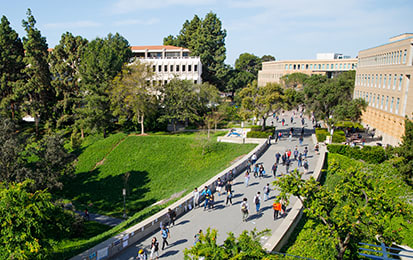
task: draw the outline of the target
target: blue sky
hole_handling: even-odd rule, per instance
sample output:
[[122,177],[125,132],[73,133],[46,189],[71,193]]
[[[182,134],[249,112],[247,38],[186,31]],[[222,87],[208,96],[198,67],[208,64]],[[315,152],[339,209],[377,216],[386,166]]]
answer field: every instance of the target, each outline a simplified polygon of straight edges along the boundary
[[338,52],[355,57],[360,50],[386,43],[389,37],[406,32],[413,32],[413,0],[407,0],[272,0],[99,0],[68,1],[54,0],[1,0],[0,15],[5,15],[22,38],[24,32],[20,22],[26,18],[27,7],[31,9],[37,21],[37,26],[46,38],[50,47],[54,47],[59,41],[62,34],[67,31],[91,40],[97,37],[103,37],[110,33],[118,32],[126,38],[131,45],[161,45],[164,37],[170,34],[177,35],[185,20],[190,19],[196,14],[203,18],[210,10],[217,14],[227,32],[226,44],[227,50],[227,63],[233,64],[240,53],[248,52],[260,56],[267,54],[275,56],[278,60],[315,58],[317,52]]

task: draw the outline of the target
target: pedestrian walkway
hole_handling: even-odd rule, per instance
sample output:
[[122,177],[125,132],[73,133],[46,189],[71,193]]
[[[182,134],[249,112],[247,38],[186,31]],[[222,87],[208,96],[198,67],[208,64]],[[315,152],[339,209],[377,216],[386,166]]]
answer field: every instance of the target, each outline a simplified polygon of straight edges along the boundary
[[[95,221],[100,223],[106,225],[113,227],[119,224],[124,221],[124,220],[107,216],[98,214],[90,213],[89,211],[89,220],[91,221]],[[84,216],[84,213],[79,211],[74,211],[81,216]]]
[[[232,232],[237,236],[241,234],[244,230],[252,230],[255,228],[259,231],[270,228],[273,233],[283,220],[283,217],[273,221],[273,215],[272,204],[279,192],[272,190],[270,193],[269,200],[262,202],[260,213],[256,214],[253,198],[259,190],[262,196],[264,187],[268,182],[274,190],[272,182],[276,179],[272,176],[271,169],[275,161],[275,155],[277,152],[284,153],[288,148],[292,151],[297,147],[301,153],[307,145],[309,151],[308,155],[309,171],[303,178],[309,178],[313,172],[318,158],[314,151],[314,144],[312,143],[311,134],[313,130],[311,123],[306,119],[306,126],[303,145],[299,147],[299,142],[298,138],[301,133],[302,126],[298,114],[295,118],[295,122],[291,125],[290,120],[291,114],[287,112],[284,116],[287,123],[283,126],[279,123],[273,122],[273,118],[268,118],[267,125],[271,125],[271,121],[277,127],[277,131],[283,131],[284,135],[276,144],[272,140],[272,144],[262,156],[258,159],[258,163],[262,162],[266,172],[265,178],[254,178],[252,174],[247,188],[244,183],[244,172],[233,180],[233,206],[225,205],[226,196],[215,193],[215,200],[214,209],[204,211],[203,207],[192,210],[176,220],[176,225],[170,228],[170,233],[169,246],[160,251],[160,258],[171,259],[184,259],[184,249],[192,247],[194,242],[194,236],[200,229],[205,230],[209,227],[218,230],[218,236],[217,240],[218,244],[222,244],[226,237],[228,232]],[[162,241],[160,231],[133,245],[112,259],[132,259],[136,256],[139,249],[144,248],[149,253],[150,246],[152,237],[156,237],[158,241]],[[245,196],[248,200],[250,212],[247,222],[243,222],[240,207],[241,201]],[[290,141],[288,137],[288,133],[291,127],[294,127],[294,136]],[[286,210],[287,214],[296,201],[296,198],[292,198],[289,205]],[[277,172],[279,175],[286,172],[284,166],[280,165]],[[297,161],[293,160],[290,166],[290,171],[294,170],[297,166]],[[270,236],[263,237],[261,243],[264,244]],[[301,167],[300,171],[304,171]]]

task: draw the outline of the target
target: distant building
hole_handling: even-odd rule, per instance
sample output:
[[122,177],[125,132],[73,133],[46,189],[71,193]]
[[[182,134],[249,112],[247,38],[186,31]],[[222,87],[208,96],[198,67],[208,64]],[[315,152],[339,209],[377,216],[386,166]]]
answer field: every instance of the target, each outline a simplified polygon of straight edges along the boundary
[[357,59],[352,59],[342,54],[332,53],[317,53],[317,59],[309,60],[294,60],[276,61],[262,62],[262,70],[258,74],[258,86],[263,86],[271,82],[280,83],[280,78],[285,75],[293,73],[300,72],[311,76],[314,74],[326,75],[328,78],[332,78],[344,71],[355,70],[357,63]]
[[412,83],[410,80],[413,73],[413,33],[405,33],[391,38],[389,43],[381,45],[360,51],[358,57],[358,66],[356,72],[356,77],[354,94],[354,98],[362,98],[368,102],[367,110],[363,113],[362,120],[363,124],[376,129],[376,134],[383,136],[383,144],[398,145],[404,133],[404,120],[406,115],[412,120],[413,106],[413,92],[411,89]]
[[190,56],[190,50],[185,48],[172,46],[131,46],[133,57],[146,63],[150,63],[155,74],[153,80],[160,84],[165,84],[175,77],[184,80],[189,80],[197,84],[202,83],[201,75],[202,73],[202,65],[199,57]]

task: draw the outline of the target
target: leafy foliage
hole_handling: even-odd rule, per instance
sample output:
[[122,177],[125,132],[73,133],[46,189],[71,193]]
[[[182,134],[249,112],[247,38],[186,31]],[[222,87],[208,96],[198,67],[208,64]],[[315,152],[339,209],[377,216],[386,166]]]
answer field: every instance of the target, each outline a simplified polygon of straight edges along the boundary
[[330,153],[337,153],[358,160],[362,160],[368,163],[378,164],[384,162],[387,158],[387,156],[384,148],[379,146],[366,146],[361,149],[358,147],[351,147],[347,145],[343,145],[333,144],[327,146]]
[[286,88],[293,88],[302,87],[304,83],[309,77],[307,74],[306,74],[298,72],[295,73],[287,74],[281,77],[281,80]]
[[401,173],[405,176],[405,179],[412,187],[413,183],[413,122],[410,120],[406,118],[405,121],[405,132],[403,137],[402,138],[402,142],[400,146],[396,150],[397,152],[403,159],[401,164],[399,164],[399,169]]
[[316,137],[318,142],[323,142],[325,141],[327,136],[330,136],[330,133],[326,130],[328,129],[322,128],[317,128],[315,131]]

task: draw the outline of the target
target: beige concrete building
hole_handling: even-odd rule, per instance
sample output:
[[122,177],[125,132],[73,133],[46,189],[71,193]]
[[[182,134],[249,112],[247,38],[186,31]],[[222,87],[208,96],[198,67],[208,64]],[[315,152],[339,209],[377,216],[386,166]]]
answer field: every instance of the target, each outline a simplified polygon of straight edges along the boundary
[[410,79],[413,72],[413,33],[406,33],[391,38],[389,43],[375,47],[360,51],[358,57],[358,67],[356,71],[356,80],[355,85],[354,98],[364,98],[369,104],[365,113],[363,113],[362,120],[363,124],[376,129],[376,133],[383,137],[383,144],[398,145],[404,133],[404,120],[406,115],[412,120],[413,106],[413,96],[412,87],[412,83]]
[[354,70],[357,65],[357,59],[352,59],[341,54],[333,53],[317,53],[317,59],[311,60],[292,60],[278,61],[262,62],[262,70],[258,74],[258,86],[263,86],[266,84],[271,82],[280,83],[280,79],[283,75],[299,72],[309,75],[317,74],[326,75],[331,78],[344,71]]

